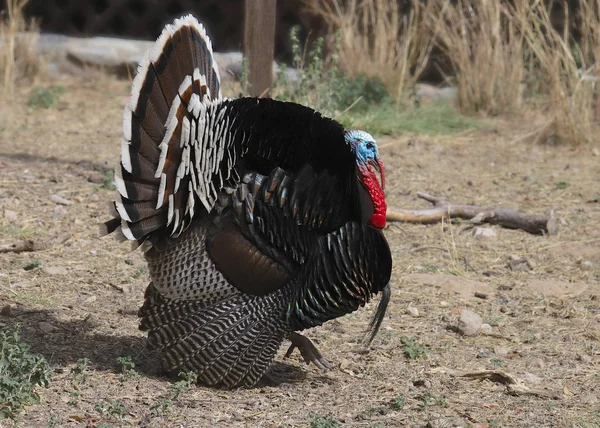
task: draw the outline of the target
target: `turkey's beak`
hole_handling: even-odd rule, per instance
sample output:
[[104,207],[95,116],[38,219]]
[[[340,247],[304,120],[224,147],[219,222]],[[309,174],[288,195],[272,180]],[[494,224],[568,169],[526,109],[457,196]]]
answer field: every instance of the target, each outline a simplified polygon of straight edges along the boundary
[[380,180],[380,184],[382,191],[385,187],[385,182],[384,167],[383,163],[379,157],[375,158],[377,159],[369,159],[367,162],[372,173],[373,172],[377,172],[379,175]]

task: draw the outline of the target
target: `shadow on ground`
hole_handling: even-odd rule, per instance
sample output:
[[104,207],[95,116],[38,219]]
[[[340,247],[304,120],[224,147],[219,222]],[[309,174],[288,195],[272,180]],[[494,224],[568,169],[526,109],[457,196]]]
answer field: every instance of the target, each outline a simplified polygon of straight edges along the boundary
[[[11,318],[3,318],[7,321],[6,330],[10,331],[16,324],[20,325],[21,341],[29,345],[33,353],[43,355],[52,365],[60,367],[73,364],[84,357],[90,361],[90,368],[96,371],[119,372],[117,358],[123,356],[131,356],[136,364],[136,370],[146,376],[167,379],[177,379],[177,371],[166,372],[162,367],[158,353],[146,349],[146,339],[144,335],[135,336],[111,335],[97,330],[97,322],[90,318],[66,321],[56,318],[51,312],[44,310],[31,310],[25,307],[20,307]],[[303,368],[280,361],[275,361],[263,379],[258,383],[257,387],[296,383],[306,378],[306,372]],[[48,326],[52,326],[52,331],[42,331]]]

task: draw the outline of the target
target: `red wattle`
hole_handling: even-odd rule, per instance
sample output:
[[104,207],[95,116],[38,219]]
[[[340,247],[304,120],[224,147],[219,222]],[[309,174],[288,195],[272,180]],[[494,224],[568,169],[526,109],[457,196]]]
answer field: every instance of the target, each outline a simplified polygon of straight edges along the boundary
[[386,225],[386,215],[380,213],[376,213],[374,214],[373,214],[370,220],[370,225],[376,228],[383,229]]
[[363,182],[373,202],[374,213],[369,222],[374,227],[383,229],[386,224],[387,205],[385,199],[385,195],[379,183],[375,174],[371,172],[363,171]]

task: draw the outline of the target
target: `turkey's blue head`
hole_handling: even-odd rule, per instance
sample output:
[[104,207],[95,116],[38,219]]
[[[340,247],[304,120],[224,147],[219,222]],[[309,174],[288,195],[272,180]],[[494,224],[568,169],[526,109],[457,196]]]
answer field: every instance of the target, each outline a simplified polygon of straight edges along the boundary
[[385,185],[384,167],[380,157],[375,139],[369,133],[359,130],[351,130],[345,132],[345,140],[352,150],[355,156],[359,181],[362,186],[367,192],[369,197],[369,201],[362,201],[363,214],[369,219],[369,223],[374,227],[382,229],[386,223],[386,215],[387,207],[383,190]]

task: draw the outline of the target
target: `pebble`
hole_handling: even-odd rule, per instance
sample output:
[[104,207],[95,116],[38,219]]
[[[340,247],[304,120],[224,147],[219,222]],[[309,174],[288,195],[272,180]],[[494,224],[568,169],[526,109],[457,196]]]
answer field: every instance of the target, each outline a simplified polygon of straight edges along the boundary
[[413,385],[417,387],[431,388],[432,385],[430,381],[428,380],[418,379],[413,382]]
[[593,358],[591,356],[587,355],[583,354],[585,355],[579,355],[578,358],[581,361],[588,364],[592,362],[593,360]]
[[12,306],[10,305],[6,305],[0,309],[0,315],[7,317],[10,317],[12,312]]
[[58,204],[63,205],[69,205],[73,204],[73,202],[59,195],[55,194],[54,194],[50,196],[50,200]]
[[8,210],[4,210],[4,216],[5,220],[9,223],[14,223],[17,221],[18,217],[18,216],[17,212],[10,210],[6,209]]
[[87,177],[88,182],[94,183],[96,184],[100,184],[104,182],[104,175],[98,172],[91,172]]
[[417,308],[412,306],[408,306],[405,310],[406,313],[414,317],[418,317],[419,316],[419,312]]
[[485,334],[486,333],[491,333],[492,331],[492,326],[490,324],[484,323],[481,326],[481,332]]
[[342,359],[339,366],[340,370],[344,370],[348,368],[350,365],[350,361],[347,359]]
[[527,365],[528,367],[535,368],[540,368],[540,369],[545,367],[545,365],[544,361],[540,358],[533,358]]
[[64,275],[68,274],[68,272],[66,268],[61,266],[46,266],[48,267],[43,267],[42,270],[43,272],[49,275]]
[[45,322],[39,322],[38,324],[38,328],[44,333],[48,334],[53,332],[57,330],[57,328],[53,325],[51,323]]
[[494,348],[494,352],[496,356],[503,357],[507,355],[508,355],[509,351],[507,348],[498,346]]
[[474,336],[478,334],[480,330],[483,323],[483,319],[477,314],[469,310],[464,309],[460,311],[458,323],[458,329],[463,335],[468,336]]
[[591,270],[593,266],[593,264],[591,261],[587,260],[584,260],[580,261],[580,266],[582,270],[587,271]]
[[82,295],[77,298],[77,303],[80,304],[86,304],[95,302],[97,300],[97,296],[93,295],[85,296],[87,295]]
[[425,426],[427,428],[446,428],[455,427],[456,420],[453,418],[440,417],[435,419],[429,420]]
[[483,349],[479,349],[477,354],[476,357],[482,359],[492,358],[494,355],[494,354],[491,350],[486,348],[481,348]]
[[509,259],[507,265],[512,271],[523,271],[529,268],[531,268],[531,266],[527,259],[513,254],[509,256]]
[[61,217],[64,217],[68,213],[66,209],[61,205],[57,205],[53,210],[52,215],[52,219],[55,220]]
[[522,376],[522,380],[523,380],[528,384],[537,384],[541,382],[541,378],[534,374],[529,372],[525,372]]
[[475,227],[474,230],[473,235],[475,238],[482,239],[486,239],[493,238],[497,236],[497,234],[494,229],[487,227]]
[[446,301],[441,301],[440,304],[441,307],[448,307],[449,305],[450,304]]

